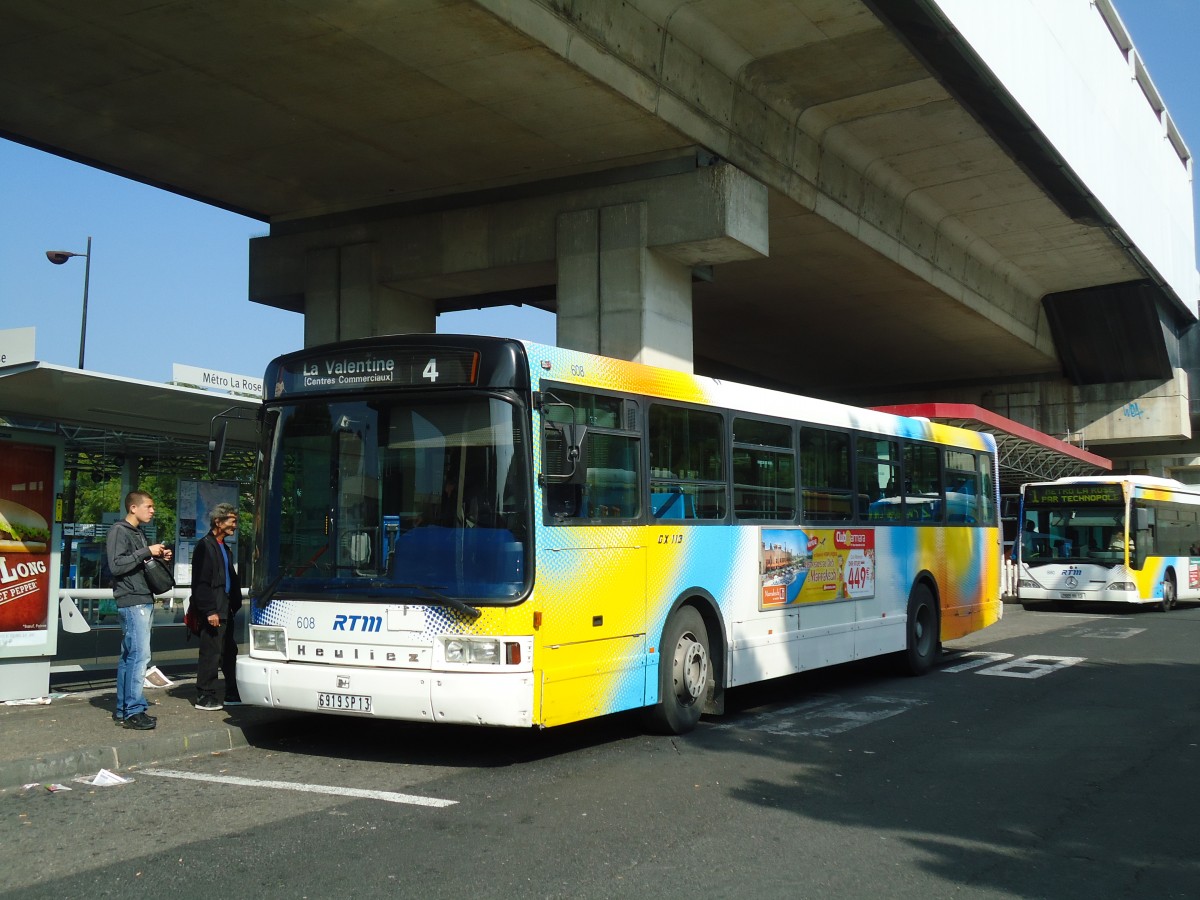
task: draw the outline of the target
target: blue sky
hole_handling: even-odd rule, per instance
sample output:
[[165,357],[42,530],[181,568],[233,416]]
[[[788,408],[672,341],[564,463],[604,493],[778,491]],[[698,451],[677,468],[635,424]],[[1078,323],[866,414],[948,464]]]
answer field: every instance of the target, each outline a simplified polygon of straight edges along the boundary
[[[45,250],[84,251],[89,234],[93,239],[85,364],[88,369],[152,381],[169,381],[173,362],[260,377],[269,359],[302,346],[302,317],[248,302],[248,238],[267,233],[267,225],[0,139],[0,329],[32,326],[37,329],[37,358],[47,362],[74,367],[78,361],[84,270],[82,258],[57,267],[45,260]],[[1194,54],[1200,27],[1200,0],[1117,0],[1117,7],[1189,148],[1200,153],[1200,92],[1195,91]],[[438,318],[438,330],[498,334],[554,343],[554,316],[524,307],[458,313]]]

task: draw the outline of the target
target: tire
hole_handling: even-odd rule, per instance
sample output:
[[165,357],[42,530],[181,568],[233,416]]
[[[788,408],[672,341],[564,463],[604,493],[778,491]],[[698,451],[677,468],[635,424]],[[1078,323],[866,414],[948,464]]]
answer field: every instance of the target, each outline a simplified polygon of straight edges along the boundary
[[1173,575],[1168,574],[1165,578],[1162,587],[1162,596],[1158,607],[1160,611],[1166,612],[1177,605],[1177,589]]
[[712,678],[708,633],[699,612],[694,607],[682,607],[668,620],[659,649],[659,703],[647,709],[645,719],[648,730],[662,734],[683,734],[692,731],[698,722],[706,700]]
[[927,585],[922,583],[915,586],[909,598],[906,627],[906,649],[903,655],[903,664],[905,671],[914,676],[924,675],[932,669],[940,653],[939,611],[933,593]]

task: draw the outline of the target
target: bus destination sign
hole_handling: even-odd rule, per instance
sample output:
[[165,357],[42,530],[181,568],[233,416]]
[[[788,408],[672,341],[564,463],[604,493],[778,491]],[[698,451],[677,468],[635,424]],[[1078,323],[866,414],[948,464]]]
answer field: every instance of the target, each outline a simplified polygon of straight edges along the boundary
[[390,353],[385,347],[368,350],[334,352],[329,354],[302,357],[279,366],[273,384],[268,384],[269,399],[309,393],[424,387],[448,387],[474,385],[478,376],[479,356],[477,351],[440,348],[418,348]]
[[1026,506],[1058,506],[1121,505],[1124,501],[1121,484],[1049,484],[1047,485],[1027,485],[1025,495]]

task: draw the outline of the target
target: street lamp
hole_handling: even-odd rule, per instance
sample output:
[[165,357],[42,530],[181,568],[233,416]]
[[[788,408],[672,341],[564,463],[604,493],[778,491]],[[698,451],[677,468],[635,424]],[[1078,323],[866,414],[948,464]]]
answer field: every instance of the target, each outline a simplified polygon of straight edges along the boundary
[[56,265],[61,265],[67,262],[70,258],[81,256],[85,258],[85,269],[81,331],[78,368],[83,369],[84,365],[87,319],[88,297],[88,291],[90,276],[90,259],[92,238],[90,235],[87,239],[87,251],[82,254],[59,250],[46,251],[46,255],[50,262]]

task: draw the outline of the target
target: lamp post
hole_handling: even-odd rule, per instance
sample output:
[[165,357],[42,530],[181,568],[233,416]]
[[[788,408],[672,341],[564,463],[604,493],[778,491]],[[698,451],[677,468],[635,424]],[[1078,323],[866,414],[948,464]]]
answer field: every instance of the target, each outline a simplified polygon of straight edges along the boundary
[[[88,293],[90,278],[90,265],[92,237],[88,235],[86,252],[82,254],[60,250],[46,251],[46,255],[51,264],[62,265],[73,257],[83,256],[85,260],[85,269],[80,343],[78,363],[78,369],[84,369],[86,337]],[[67,507],[67,520],[75,527],[75,509],[78,486],[78,459],[72,468]],[[63,538],[63,553],[64,559],[62,579],[69,584],[73,545],[73,534]]]
[[80,344],[78,368],[83,369],[84,365],[86,336],[89,280],[90,282],[90,262],[92,238],[90,235],[87,239],[87,247],[86,252],[82,254],[59,250],[46,251],[46,255],[50,262],[56,265],[61,265],[67,262],[70,258],[81,256],[85,258],[85,269]]

